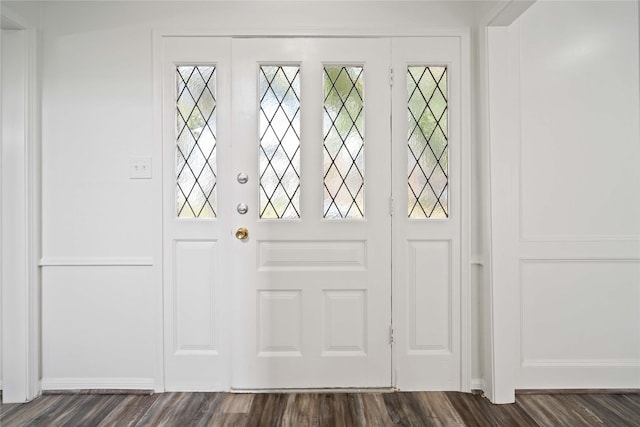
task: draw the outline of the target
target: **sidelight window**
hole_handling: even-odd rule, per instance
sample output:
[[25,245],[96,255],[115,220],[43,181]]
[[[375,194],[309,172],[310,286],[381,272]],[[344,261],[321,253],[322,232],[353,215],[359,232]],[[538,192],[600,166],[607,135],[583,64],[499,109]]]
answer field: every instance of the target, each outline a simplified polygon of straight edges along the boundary
[[409,66],[407,72],[408,114],[408,218],[448,218],[449,213],[448,198],[448,117],[447,84],[447,68],[443,66]]
[[217,177],[216,156],[216,68],[212,66],[201,66],[185,65],[177,67],[176,72],[176,184],[176,213],[179,218],[215,218],[217,209],[216,192]]

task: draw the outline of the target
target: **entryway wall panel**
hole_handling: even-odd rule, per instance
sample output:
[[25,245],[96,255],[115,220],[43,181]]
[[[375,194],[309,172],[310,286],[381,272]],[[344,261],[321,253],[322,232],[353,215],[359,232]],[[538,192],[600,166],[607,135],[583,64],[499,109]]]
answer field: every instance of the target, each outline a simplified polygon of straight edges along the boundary
[[521,382],[532,388],[563,387],[567,380],[562,376],[550,376],[540,373],[550,369],[571,371],[572,386],[583,388],[607,388],[613,381],[619,388],[637,388],[640,365],[640,261],[600,260],[538,260],[521,262],[521,293],[522,309],[521,340],[522,375]]
[[640,181],[640,113],[638,23],[638,2],[588,2],[551,4],[540,2],[532,7],[519,21],[520,118],[520,145],[519,222],[521,350],[519,388],[575,387],[584,388],[640,388],[640,193],[637,186]]
[[563,2],[548,4],[542,2],[533,6],[520,20],[520,54],[521,140],[520,225],[521,239],[528,241],[560,241],[638,240],[640,233],[640,193],[637,186],[640,181],[640,169],[637,162],[640,158],[638,40],[638,2]]
[[491,31],[493,54],[503,62],[493,61],[493,90],[509,92],[500,114],[491,116],[492,138],[493,279],[505,298],[500,310],[510,320],[518,346],[516,352],[506,341],[498,353],[505,358],[495,371],[504,376],[514,369],[503,361],[513,361],[516,375],[512,388],[640,388],[640,195],[638,191],[640,155],[640,118],[638,2],[537,2],[509,28]]
[[111,388],[154,389],[154,346],[155,321],[154,312],[155,298],[151,267],[145,266],[51,266],[43,268],[43,337],[43,389],[84,389]]
[[149,32],[139,27],[83,32],[65,25],[69,34],[43,36],[43,230],[43,254],[44,258],[129,257],[153,256],[153,226],[155,222],[153,190],[159,164],[152,160],[152,179],[129,179],[131,157],[151,157],[152,140],[151,85],[142,78],[149,75],[151,58]]

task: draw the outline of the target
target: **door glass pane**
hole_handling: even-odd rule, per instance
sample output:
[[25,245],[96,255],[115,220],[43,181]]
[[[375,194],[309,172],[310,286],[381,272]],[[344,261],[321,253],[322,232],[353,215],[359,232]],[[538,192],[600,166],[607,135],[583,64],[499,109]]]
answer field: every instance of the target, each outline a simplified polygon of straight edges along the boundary
[[259,90],[260,117],[259,121],[260,143],[260,218],[300,218],[299,200],[300,192],[300,89],[299,66],[284,66],[270,65],[260,67]]
[[176,118],[177,122],[176,131],[176,213],[179,218],[215,218],[217,209],[216,187],[216,70],[214,66],[186,66],[177,66],[176,75]]
[[324,169],[324,218],[364,218],[364,83],[363,66],[324,66],[324,113],[323,117],[324,147],[323,159]]
[[408,109],[408,218],[448,218],[448,133],[447,68],[443,66],[409,66],[407,74]]

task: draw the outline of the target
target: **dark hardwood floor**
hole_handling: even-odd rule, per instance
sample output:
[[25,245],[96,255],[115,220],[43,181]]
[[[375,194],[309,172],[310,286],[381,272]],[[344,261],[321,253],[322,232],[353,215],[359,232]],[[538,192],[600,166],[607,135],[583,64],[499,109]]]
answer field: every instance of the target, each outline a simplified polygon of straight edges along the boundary
[[187,393],[166,393],[146,395],[109,394],[50,394],[42,396],[27,404],[0,404],[0,427],[25,426],[264,426],[432,426],[640,426],[640,393],[614,394],[534,394],[518,395],[516,403],[511,405],[493,405],[479,395],[450,392],[400,392],[396,393],[291,393],[273,394]]

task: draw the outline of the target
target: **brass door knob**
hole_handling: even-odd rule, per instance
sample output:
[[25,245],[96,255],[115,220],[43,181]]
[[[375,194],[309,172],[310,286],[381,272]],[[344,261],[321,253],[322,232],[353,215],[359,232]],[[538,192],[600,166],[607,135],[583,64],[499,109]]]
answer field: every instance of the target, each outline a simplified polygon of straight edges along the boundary
[[235,237],[240,240],[244,240],[248,238],[248,234],[249,234],[247,229],[243,227],[241,227],[237,229],[235,233]]

